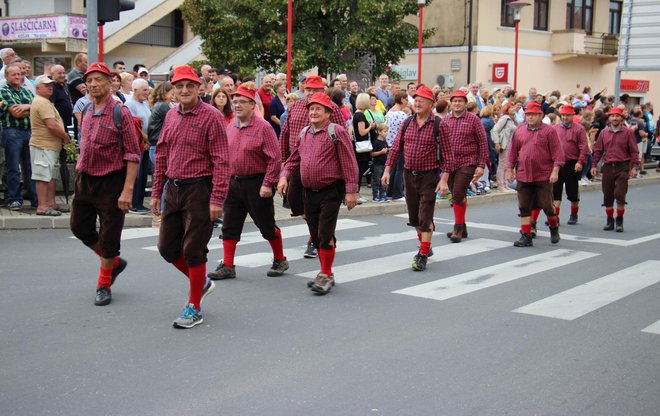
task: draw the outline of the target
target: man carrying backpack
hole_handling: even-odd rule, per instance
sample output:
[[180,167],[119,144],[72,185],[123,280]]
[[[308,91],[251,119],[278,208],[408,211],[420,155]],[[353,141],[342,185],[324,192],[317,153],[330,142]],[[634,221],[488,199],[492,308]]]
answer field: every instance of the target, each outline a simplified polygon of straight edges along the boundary
[[290,178],[299,172],[303,188],[304,213],[314,244],[317,248],[322,271],[308,285],[312,291],[322,296],[330,291],[335,282],[332,270],[336,245],[335,230],[339,209],[343,200],[350,211],[358,202],[358,169],[352,143],[348,134],[342,126],[329,122],[335,105],[325,93],[316,93],[310,99],[307,104],[311,126],[303,128],[304,134],[284,165],[277,188],[278,194],[283,195],[287,192]]
[[[100,306],[110,304],[112,296],[110,288],[118,275],[126,268],[126,261],[120,258],[120,242],[125,214],[131,206],[133,189],[141,154],[138,139],[130,112],[126,107],[120,107],[121,122],[122,127],[119,131],[115,122],[116,106],[122,105],[111,97],[111,73],[104,63],[92,63],[83,76],[90,95],[91,107],[84,114],[80,128],[80,155],[76,168],[79,173],[76,179],[74,199],[72,205],[70,224],[73,234],[100,257],[100,270],[97,286],[95,305]],[[99,230],[96,229],[97,216],[100,224]]]
[[[440,190],[439,173],[441,162],[449,148],[449,143],[446,136],[439,135],[440,118],[434,115],[432,111],[435,103],[434,93],[427,87],[423,85],[417,88],[414,98],[415,114],[406,120],[397,134],[390,150],[381,182],[385,186],[389,185],[391,171],[403,151],[404,159],[404,189],[409,218],[408,225],[416,228],[420,245],[419,253],[414,256],[412,267],[415,271],[424,271],[431,251],[432,234],[435,228],[433,220],[436,198],[436,192]],[[446,179],[444,183],[446,193]]]

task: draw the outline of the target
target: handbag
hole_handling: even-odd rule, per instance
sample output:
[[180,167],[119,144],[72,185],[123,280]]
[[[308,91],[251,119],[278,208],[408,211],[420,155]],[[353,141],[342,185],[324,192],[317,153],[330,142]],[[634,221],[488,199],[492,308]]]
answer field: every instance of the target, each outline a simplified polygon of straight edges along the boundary
[[355,152],[358,153],[367,153],[372,151],[373,147],[372,143],[370,139],[366,139],[368,140],[356,141],[355,144]]

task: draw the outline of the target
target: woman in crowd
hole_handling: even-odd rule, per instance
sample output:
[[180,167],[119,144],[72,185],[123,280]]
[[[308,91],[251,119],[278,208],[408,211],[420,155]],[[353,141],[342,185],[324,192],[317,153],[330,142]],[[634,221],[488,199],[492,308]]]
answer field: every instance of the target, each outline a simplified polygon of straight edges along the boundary
[[123,103],[125,103],[126,99],[122,92],[121,91],[121,77],[119,73],[115,71],[111,71],[111,78],[113,97],[117,99]]
[[294,102],[300,99],[300,96],[296,93],[289,93],[286,97],[286,107],[285,111],[280,118],[281,125],[283,126],[288,116],[288,110]]
[[515,116],[517,106],[506,103],[502,108],[502,115],[491,131],[491,138],[499,161],[496,173],[497,187],[500,192],[513,192],[507,186],[506,175],[508,150],[511,139],[518,125]]
[[276,95],[272,99],[270,103],[270,119],[269,121],[275,131],[278,138],[280,134],[282,124],[281,117],[286,109],[286,82],[278,81],[274,83],[273,89]]
[[492,117],[495,123],[498,121],[502,114],[502,105],[498,103],[490,105],[492,112]]
[[[387,113],[385,117],[385,122],[388,127],[388,133],[386,139],[389,148],[391,147],[396,136],[407,116],[405,109],[408,108],[408,94],[404,91],[398,91],[394,97],[395,104]],[[386,200],[400,200],[404,197],[403,188],[403,170],[404,160],[402,154],[391,172],[391,179],[387,191]]]
[[373,119],[376,124],[380,124],[385,122],[385,112],[379,105],[379,100],[375,94],[369,94],[370,101],[369,102],[369,107],[367,111],[368,119]]
[[436,111],[436,115],[437,115],[442,118],[444,118],[449,112],[449,103],[446,99],[441,99],[437,101],[435,109]]
[[119,74],[121,78],[121,86],[120,91],[126,99],[132,95],[132,83],[134,79],[134,76],[127,72],[124,72]]
[[230,98],[227,92],[219,88],[213,91],[211,100],[211,104],[216,108],[223,114],[227,126],[231,122],[234,116],[231,104]]
[[[345,124],[350,120],[351,116],[350,110],[344,105],[344,92],[339,88],[333,88],[328,91],[328,94],[333,102],[338,106],[344,118]],[[347,127],[346,125],[342,127]]]
[[[371,99],[370,94],[362,93],[356,97],[356,110],[353,116],[353,126],[355,137],[355,142],[362,142],[371,140],[376,137],[376,127],[377,123],[373,116],[369,116],[370,111]],[[359,153],[356,150],[356,158],[358,166],[359,175],[358,180],[358,188],[362,180],[362,177],[369,167],[369,162],[371,157],[369,152]],[[366,199],[360,198],[360,203],[366,202]]]
[[494,180],[496,176],[495,173],[497,171],[498,159],[494,144],[492,140],[491,132],[495,124],[495,123],[492,117],[492,111],[490,106],[484,106],[479,115],[483,126],[487,136],[489,151],[489,157],[490,165],[488,170],[488,174],[484,173],[484,178],[490,186],[490,180]]

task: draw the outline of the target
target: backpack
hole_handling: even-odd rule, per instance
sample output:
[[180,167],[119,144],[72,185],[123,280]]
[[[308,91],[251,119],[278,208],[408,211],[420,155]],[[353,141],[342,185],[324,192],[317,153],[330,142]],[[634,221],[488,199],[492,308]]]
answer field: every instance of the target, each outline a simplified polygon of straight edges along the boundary
[[[433,136],[437,144],[437,160],[441,165],[442,161],[441,145],[439,139],[439,126],[442,119],[438,116],[434,116]],[[401,140],[404,141],[405,132],[412,120],[417,116],[413,115],[407,118],[404,122],[401,131]]]
[[[336,124],[332,123],[331,122],[328,126],[328,132],[332,140],[334,145],[338,145],[338,141],[337,137],[335,133]],[[306,126],[301,130],[300,135],[300,140],[302,140],[305,136],[309,130],[310,126]]]
[[[122,150],[122,125],[121,110],[124,105],[117,103],[113,109],[113,120],[116,127],[118,131],[118,143],[120,151]],[[144,142],[141,137],[142,133],[142,124],[141,120],[137,117],[132,116],[133,120],[136,130],[139,141],[140,151],[143,152],[145,146]],[[83,120],[86,113],[91,107],[93,103],[89,103],[83,108],[82,112],[81,121]]]

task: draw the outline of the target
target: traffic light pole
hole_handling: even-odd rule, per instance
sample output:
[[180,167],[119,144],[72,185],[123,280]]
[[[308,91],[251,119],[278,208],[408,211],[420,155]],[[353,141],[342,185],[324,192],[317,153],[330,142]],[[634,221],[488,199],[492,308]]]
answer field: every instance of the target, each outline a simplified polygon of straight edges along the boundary
[[87,10],[87,49],[88,59],[90,63],[98,61],[98,33],[97,29],[98,19],[98,7],[97,0],[87,0],[86,8]]

